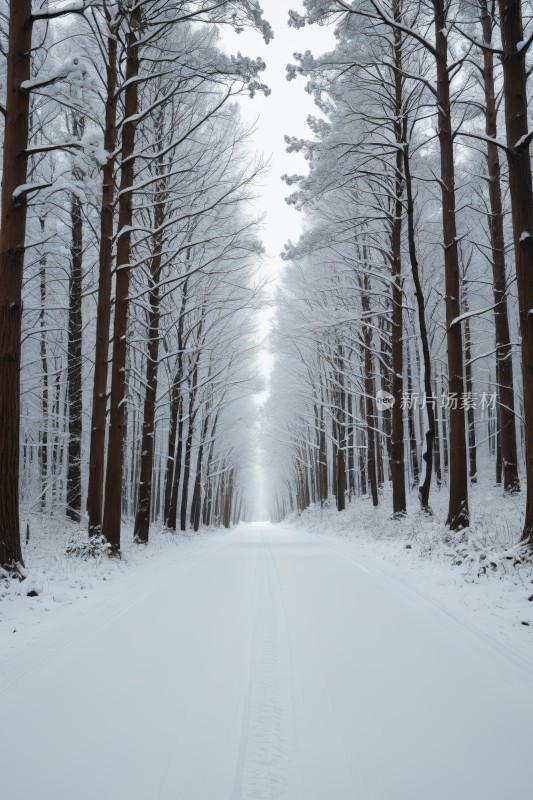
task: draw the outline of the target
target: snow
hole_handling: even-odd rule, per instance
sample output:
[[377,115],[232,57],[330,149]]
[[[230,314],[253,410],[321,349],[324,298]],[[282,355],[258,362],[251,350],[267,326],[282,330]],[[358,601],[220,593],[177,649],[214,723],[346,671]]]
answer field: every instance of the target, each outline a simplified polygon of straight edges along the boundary
[[50,183],[27,183],[19,185],[12,194],[13,201],[17,201],[21,197],[32,192],[37,191],[42,188],[46,188],[50,186]]
[[[61,65],[54,71],[48,74],[38,75],[28,80],[21,82],[20,86],[24,90],[30,91],[53,83],[58,80],[64,79],[75,74],[81,77],[85,75],[86,71],[86,65],[78,56],[65,59]],[[74,11],[73,7],[71,10]]]
[[[394,543],[364,528],[372,512],[362,503],[342,516],[312,508],[294,525],[242,525],[233,530],[185,537],[158,534],[147,548],[126,547],[125,561],[75,562],[58,558],[41,598],[6,597],[1,606],[0,702],[9,725],[0,726],[0,749],[7,765],[2,781],[3,796],[12,800],[74,798],[78,800],[171,800],[255,800],[281,798],[288,800],[375,800],[524,799],[530,796],[529,752],[533,699],[532,658],[483,631],[479,621],[491,612],[479,607],[479,620],[457,610],[458,587],[450,582],[451,566],[407,550],[401,534]],[[479,601],[481,588],[493,586],[491,601],[517,589],[511,579],[466,584],[462,587]],[[350,528],[348,537],[339,536],[339,518]],[[435,576],[443,583],[440,599],[435,598]],[[522,626],[522,632],[531,646],[531,630]],[[521,587],[522,604],[532,616]],[[30,563],[30,575],[43,576]],[[379,510],[376,526],[385,518]]]

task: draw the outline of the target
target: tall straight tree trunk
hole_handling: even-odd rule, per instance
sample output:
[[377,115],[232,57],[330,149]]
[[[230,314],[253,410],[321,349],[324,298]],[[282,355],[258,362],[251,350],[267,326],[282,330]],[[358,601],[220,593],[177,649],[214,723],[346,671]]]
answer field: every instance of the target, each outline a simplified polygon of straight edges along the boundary
[[231,524],[231,513],[234,488],[234,471],[230,469],[225,488],[223,506],[223,524],[225,528],[230,528]]
[[32,30],[31,17],[32,0],[10,0],[7,54],[7,63],[0,234],[0,427],[1,435],[0,458],[0,567],[9,571],[18,571],[17,565],[23,563],[20,538],[19,500],[20,369],[21,359],[22,289],[27,209],[27,194],[15,194],[17,188],[27,183],[27,158],[23,155],[28,143],[29,129],[29,92],[21,88],[23,82],[30,79]]
[[187,527],[187,517],[188,507],[189,487],[194,426],[197,410],[195,406],[198,375],[198,365],[199,355],[197,355],[189,391],[188,410],[189,418],[185,446],[183,480],[180,514],[180,531],[186,531]]
[[435,408],[432,392],[432,367],[426,316],[425,299],[423,291],[417,254],[415,230],[413,184],[410,167],[410,155],[408,141],[408,121],[404,118],[403,127],[403,164],[406,186],[406,202],[408,247],[411,272],[414,284],[421,346],[422,346],[424,391],[426,395],[426,405],[427,427],[425,438],[426,444],[422,458],[424,462],[424,476],[419,486],[419,497],[421,509],[427,513],[431,512],[429,500],[433,467],[433,452],[436,433]]
[[355,451],[353,415],[353,396],[351,391],[348,391],[347,396],[347,483],[348,497],[350,501],[354,492],[355,484],[354,485],[355,473]]
[[105,445],[109,346],[111,311],[112,257],[114,222],[115,176],[115,152],[117,140],[117,108],[116,85],[117,63],[117,29],[109,31],[107,43],[106,90],[104,148],[109,155],[102,172],[102,193],[100,218],[99,271],[95,349],[95,364],[93,382],[87,508],[89,523],[89,535],[101,533],[105,463]]
[[[149,536],[150,512],[152,497],[152,485],[157,384],[159,340],[159,324],[160,318],[158,276],[160,271],[157,267],[155,278],[152,272],[152,287],[150,293],[149,329],[148,336],[149,340],[146,363],[145,386],[140,464],[140,474],[134,530],[134,541],[147,544]],[[160,252],[155,258],[160,262]]]
[[527,493],[525,517],[522,541],[533,546],[533,316],[532,312],[533,306],[533,196],[528,127],[527,108],[526,59],[527,48],[523,47],[524,39],[520,0],[499,0],[501,36],[504,51],[502,60],[504,79],[505,116],[508,153],[508,165],[515,253],[522,354],[524,424],[526,432],[525,443],[525,454]]
[[163,513],[165,526],[169,527],[169,523],[176,456],[176,441],[180,403],[181,402],[179,385],[175,375],[172,385],[170,395],[170,414],[168,440],[168,450],[165,474]]
[[448,0],[433,0],[435,35],[437,83],[438,131],[440,150],[441,173],[440,178],[442,205],[445,281],[445,296],[448,362],[448,391],[458,398],[457,406],[450,409],[450,446],[451,450],[449,507],[447,523],[452,530],[459,530],[469,525],[467,461],[465,426],[465,414],[460,402],[464,388],[462,332],[460,323],[455,321],[460,315],[460,278],[456,221],[454,157],[454,147],[451,114],[450,91],[450,73],[448,69],[448,22],[447,18]]
[[320,408],[319,447],[320,490],[321,507],[328,500],[328,477],[327,454],[327,450],[326,433],[324,415],[324,405],[322,400]]
[[[41,403],[43,421],[39,444],[40,488],[40,510],[45,511],[47,503],[48,483],[48,457],[49,437],[48,433],[49,423],[49,374],[46,341],[46,268],[47,260],[46,253],[43,252],[40,259],[39,281],[40,285],[40,311],[39,315],[41,331],[39,342],[42,373],[43,373]],[[41,234],[44,240],[45,219],[41,217],[40,221]]]
[[[66,516],[78,523],[81,517],[81,451],[82,429],[82,290],[83,268],[83,222],[81,201],[77,195],[72,194],[70,211],[71,223],[71,261],[69,281],[68,353],[67,381],[68,411],[67,495]],[[79,139],[83,127],[73,113],[73,135]]]
[[206,408],[204,419],[202,423],[200,444],[198,452],[193,494],[191,506],[191,526],[196,533],[199,530],[201,521],[201,514],[202,500],[201,496],[202,482],[203,453],[209,422],[209,409]]
[[373,368],[372,333],[370,314],[370,306],[368,276],[364,276],[363,281],[361,300],[363,314],[365,322],[363,326],[364,365],[365,409],[367,440],[366,472],[370,486],[373,505],[377,508],[378,502],[378,493],[376,463],[376,421],[374,412],[375,390]]
[[[474,406],[473,402],[467,402],[467,409],[468,448],[469,470],[470,483],[477,483],[477,455]],[[470,321],[467,317],[465,322],[465,390],[468,397],[472,399],[473,386],[473,382],[471,360],[472,356],[471,345],[471,336]],[[465,291],[464,294],[464,311],[468,313],[468,304]]]
[[213,462],[214,451],[216,439],[216,433],[220,411],[218,410],[215,415],[214,421],[211,430],[211,437],[206,463],[206,490],[204,500],[203,520],[205,526],[211,525],[213,498],[213,481],[210,475],[211,469]]
[[[419,483],[420,473],[418,457],[418,451],[414,412],[414,402],[409,402],[407,410],[407,418],[409,442],[410,458],[412,473],[412,489]],[[408,351],[407,358],[407,390],[410,398],[414,397],[414,390],[412,377],[411,358]]]
[[177,337],[178,348],[176,369],[171,390],[171,413],[169,435],[169,444],[165,482],[165,525],[169,530],[176,531],[178,497],[181,468],[183,413],[183,399],[181,393],[181,386],[183,378],[184,330],[188,292],[188,281],[185,280],[182,290]]
[[125,120],[122,128],[121,175],[119,199],[118,235],[116,261],[116,280],[110,413],[109,442],[107,460],[103,522],[103,533],[115,554],[120,550],[122,481],[124,456],[125,410],[124,406],[130,274],[132,207],[133,196],[135,135],[137,124],[136,117],[138,110],[138,85],[137,80],[139,65],[138,37],[141,19],[141,5],[131,11],[129,28],[126,38],[127,46],[125,80],[126,85],[124,107]]
[[183,401],[180,400],[178,412],[177,443],[172,487],[168,520],[167,525],[170,531],[175,531],[177,526],[177,515],[179,496],[179,492],[181,484],[181,477],[183,454],[183,440],[184,414]]
[[339,343],[337,355],[337,382],[339,387],[338,394],[337,409],[338,421],[337,428],[339,445],[337,453],[337,459],[336,463],[337,477],[336,481],[337,487],[337,509],[341,511],[345,510],[346,482],[346,458],[345,458],[347,439],[346,432],[346,396],[344,383],[342,346]]
[[440,440],[439,423],[437,414],[434,410],[434,456],[435,472],[437,487],[440,487],[442,482],[441,463],[441,455]]
[[[394,121],[395,137],[398,144],[396,152],[396,167],[394,213],[391,232],[392,272],[392,331],[391,335],[392,365],[391,393],[395,401],[391,410],[391,430],[390,463],[393,498],[393,515],[397,517],[404,516],[406,512],[405,465],[402,400],[403,388],[403,294],[401,244],[404,182],[403,169],[403,152],[401,146],[403,135],[401,114],[403,110],[402,33],[398,28],[394,28],[394,104]],[[400,16],[400,0],[394,0],[393,11],[396,18]]]
[[[498,407],[496,410],[496,429],[495,436],[491,438],[491,449],[495,450],[496,460],[496,484],[501,486],[503,477],[502,450],[501,446],[500,425],[500,411]],[[495,441],[495,447],[492,446],[492,441]]]
[[[486,135],[491,138],[487,141],[487,161],[490,210],[490,231],[491,235],[495,330],[496,336],[496,377],[500,424],[500,439],[503,487],[505,492],[518,492],[520,488],[517,451],[514,402],[514,385],[512,355],[507,297],[507,282],[505,256],[504,223],[502,201],[499,152],[497,145],[489,140],[497,138],[497,109],[494,76],[494,53],[489,49],[483,49],[484,64],[483,71],[486,114]],[[480,0],[481,21],[484,41],[490,47],[492,39],[493,14],[489,12],[487,0]]]
[[[165,198],[168,179],[163,173],[164,165],[162,155],[156,162],[156,171],[160,177],[157,184],[153,222],[156,233],[154,240],[154,252],[150,264],[150,290],[149,299],[150,305],[148,327],[148,349],[146,361],[144,406],[140,460],[140,472],[134,529],[134,540],[140,543],[147,543],[149,537],[150,511],[152,500],[152,487],[156,404],[159,354],[159,336],[160,314],[159,284],[162,262],[162,252],[163,238],[162,227],[166,214]],[[156,128],[160,133],[157,145],[161,152],[163,145],[163,112],[160,111]]]
[[331,474],[332,482],[332,493],[335,497],[336,503],[338,502],[337,481],[338,473],[337,467],[338,455],[338,428],[337,421],[334,416],[331,422],[331,431],[332,441],[331,445],[332,451]]

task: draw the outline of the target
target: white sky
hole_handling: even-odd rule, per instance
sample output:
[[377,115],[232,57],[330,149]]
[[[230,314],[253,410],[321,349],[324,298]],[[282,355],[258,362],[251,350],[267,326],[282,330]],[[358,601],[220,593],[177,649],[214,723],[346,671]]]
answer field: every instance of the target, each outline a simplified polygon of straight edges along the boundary
[[267,216],[262,237],[269,257],[269,270],[275,277],[281,268],[279,254],[288,239],[296,240],[301,230],[301,215],[286,204],[284,199],[291,191],[280,178],[285,173],[292,174],[306,171],[305,159],[296,154],[286,154],[285,134],[304,137],[311,135],[306,123],[307,115],[319,113],[311,98],[305,91],[305,79],[301,78],[290,82],[286,81],[286,65],[294,61],[293,53],[309,50],[316,54],[329,50],[334,46],[333,28],[312,26],[297,30],[288,27],[288,9],[302,10],[301,0],[261,0],[265,18],[272,24],[275,38],[267,46],[256,32],[248,31],[238,35],[228,31],[223,36],[224,47],[229,52],[241,51],[245,55],[262,58],[267,66],[260,79],[273,90],[270,96],[257,95],[254,99],[241,98],[242,118],[249,123],[257,122],[252,144],[270,160],[270,171],[263,179],[262,196],[258,203],[259,208],[266,210]]
[[[302,229],[302,215],[284,201],[291,190],[280,177],[284,174],[305,173],[308,168],[302,155],[286,153],[285,134],[304,138],[311,135],[306,122],[308,116],[320,114],[305,89],[306,79],[302,78],[288,82],[286,78],[286,65],[294,61],[293,53],[311,50],[315,55],[334,48],[333,27],[312,26],[297,30],[288,27],[288,9],[302,10],[301,0],[261,0],[264,15],[274,29],[274,38],[267,46],[256,32],[247,31],[238,35],[227,30],[223,35],[223,45],[226,52],[241,53],[254,58],[260,56],[266,64],[266,69],[261,75],[261,80],[270,87],[272,93],[268,97],[258,94],[253,100],[243,97],[240,101],[243,121],[255,125],[256,131],[250,144],[270,162],[269,172],[262,178],[258,191],[257,210],[266,215],[261,237],[267,253],[265,268],[274,290],[284,265],[279,255],[288,239],[296,241]],[[250,488],[255,520],[268,518],[260,446],[258,440]],[[275,309],[273,305],[260,314],[259,333],[264,345],[259,354],[259,366],[266,382],[266,391],[257,397],[259,409],[268,394],[268,383],[273,361],[266,340]]]

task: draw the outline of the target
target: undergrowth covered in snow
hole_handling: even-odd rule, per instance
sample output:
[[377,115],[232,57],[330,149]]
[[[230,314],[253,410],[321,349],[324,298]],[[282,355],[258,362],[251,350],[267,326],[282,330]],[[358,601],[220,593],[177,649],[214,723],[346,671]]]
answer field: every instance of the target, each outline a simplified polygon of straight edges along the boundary
[[[199,535],[186,533],[171,534],[161,526],[153,526],[148,546],[136,544],[133,540],[133,529],[131,524],[123,523],[121,558],[110,557],[110,546],[103,537],[99,536],[89,539],[86,528],[59,517],[44,515],[28,516],[29,540],[23,546],[24,567],[20,569],[24,580],[13,579],[5,573],[0,578],[0,600],[19,597],[39,598],[41,602],[68,603],[82,596],[97,585],[108,581],[127,572],[129,567],[148,561],[169,547],[174,547]],[[202,537],[213,531],[208,531],[201,533]]]
[[414,492],[410,497],[407,516],[395,520],[390,513],[391,503],[390,488],[383,488],[378,507],[374,508],[369,498],[354,499],[344,512],[338,512],[332,500],[323,507],[313,505],[301,514],[293,514],[289,519],[297,528],[358,540],[366,538],[401,547],[424,559],[433,559],[450,564],[465,581],[477,583],[491,577],[508,579],[525,587],[533,583],[533,552],[519,543],[523,520],[522,495],[503,495],[500,490],[472,486],[471,491],[471,526],[460,532],[451,532],[445,524],[447,495],[446,491],[435,491],[432,501],[432,516],[420,511]]

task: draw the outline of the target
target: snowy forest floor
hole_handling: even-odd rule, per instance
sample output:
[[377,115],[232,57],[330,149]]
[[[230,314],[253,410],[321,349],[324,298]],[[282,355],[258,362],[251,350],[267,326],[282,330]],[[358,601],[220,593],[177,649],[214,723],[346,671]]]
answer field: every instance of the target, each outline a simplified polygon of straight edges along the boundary
[[470,487],[471,526],[459,534],[451,534],[445,524],[448,496],[446,487],[433,491],[431,498],[433,518],[421,513],[415,493],[409,495],[407,517],[393,521],[390,511],[392,500],[386,487],[376,510],[368,497],[352,502],[344,512],[338,512],[335,507],[323,508],[312,506],[300,515],[293,514],[289,521],[299,530],[347,544],[358,558],[373,561],[429,595],[453,613],[462,617],[513,651],[519,653],[533,662],[533,557],[518,544],[523,525],[524,492],[514,496],[504,496],[499,487],[494,487],[486,480]]
[[[34,527],[24,557],[38,597],[19,596],[13,586],[0,602],[0,751],[9,767],[2,777],[2,795],[11,800],[123,800],[354,800],[473,800],[527,800],[530,796],[530,736],[533,708],[533,571],[516,560],[522,498],[502,498],[496,489],[475,487],[472,492],[473,521],[461,544],[445,540],[445,492],[433,494],[434,519],[419,515],[414,501],[405,520],[391,522],[387,496],[377,511],[364,499],[340,514],[333,509],[310,509],[287,525],[242,525],[232,530],[173,536],[156,531],[148,547],[135,547],[126,534],[123,561],[68,558],[64,554],[68,533],[55,519]],[[497,568],[482,571],[486,560]]]

